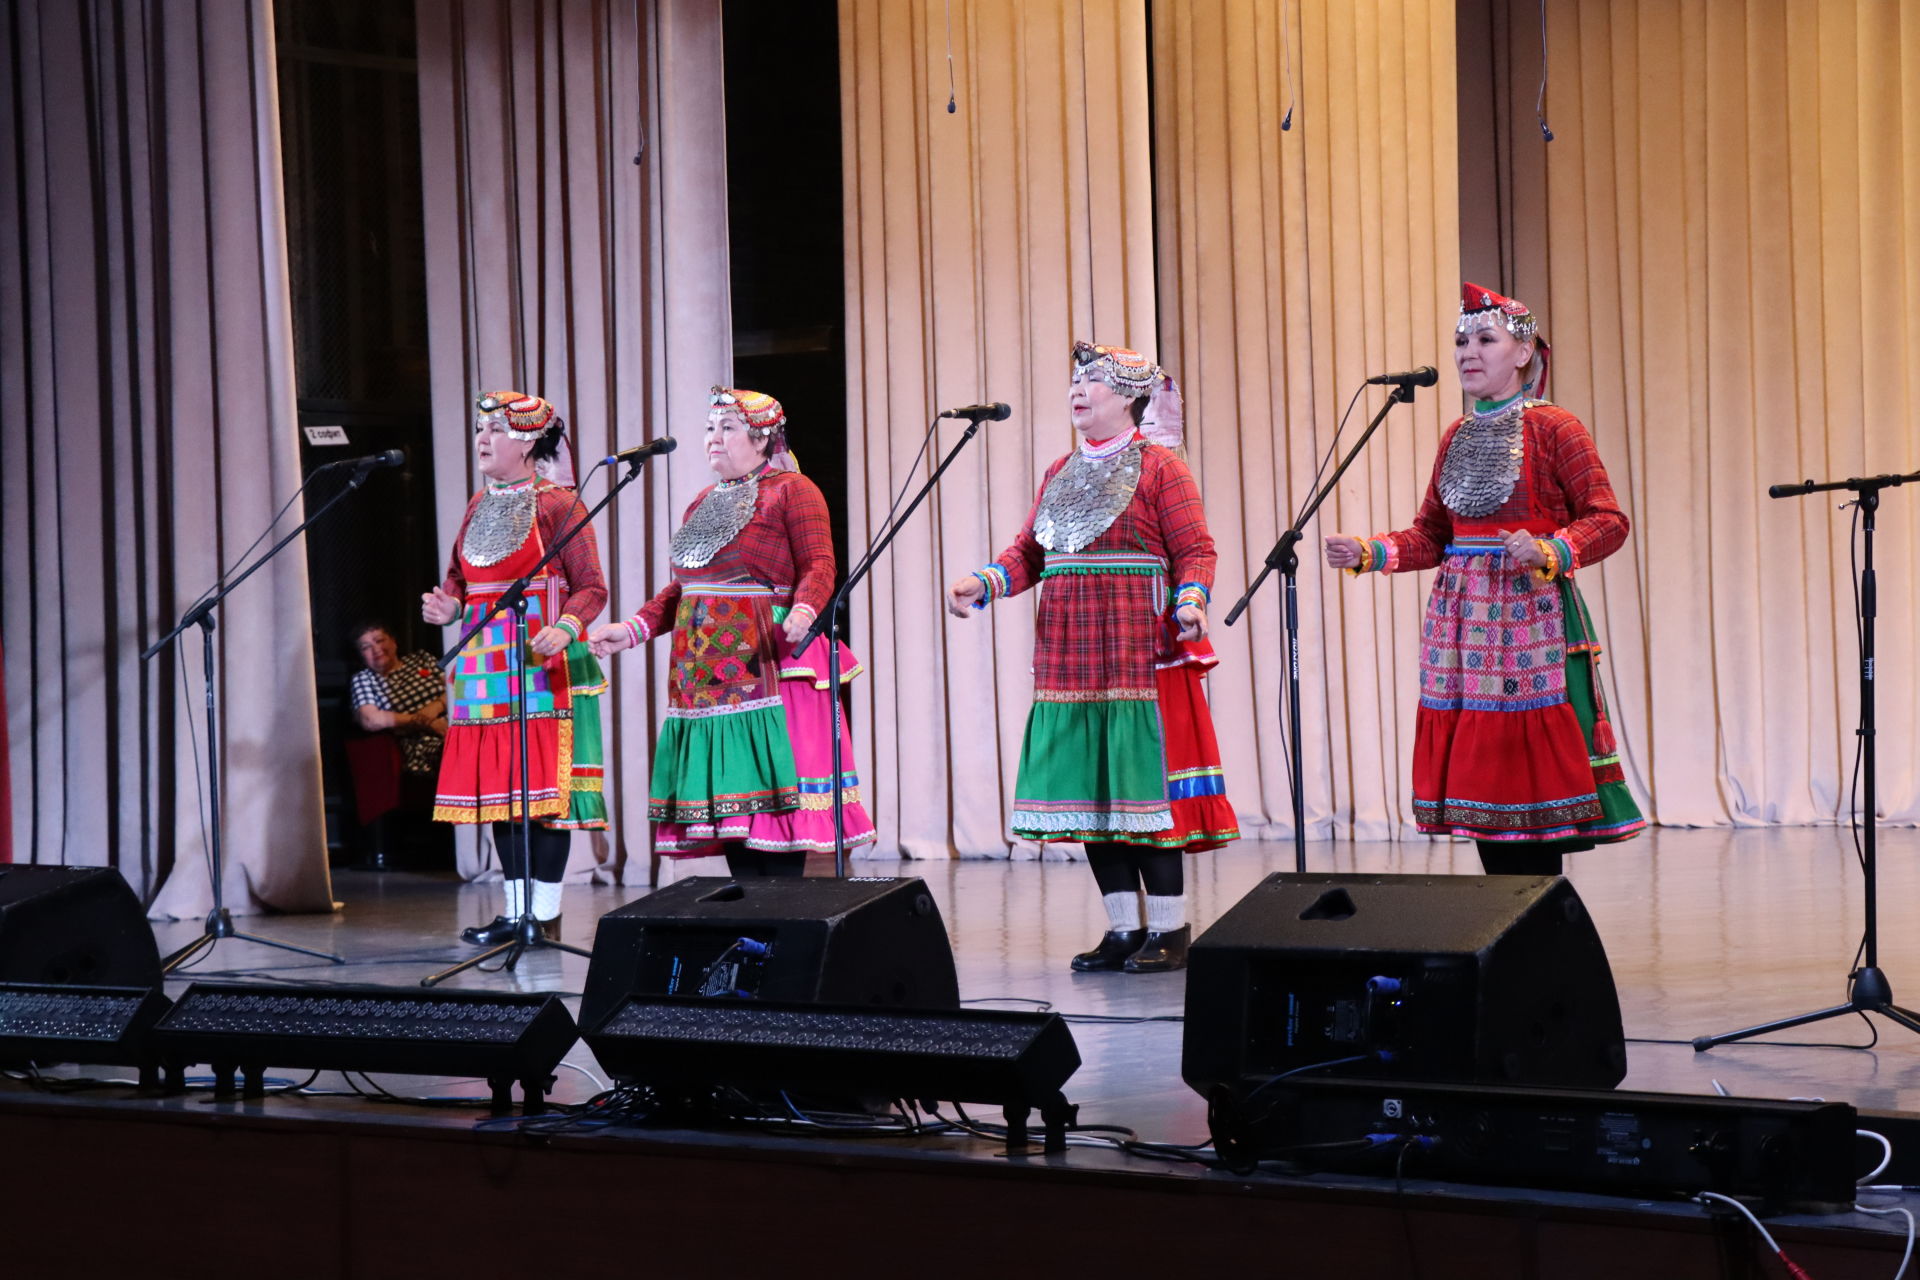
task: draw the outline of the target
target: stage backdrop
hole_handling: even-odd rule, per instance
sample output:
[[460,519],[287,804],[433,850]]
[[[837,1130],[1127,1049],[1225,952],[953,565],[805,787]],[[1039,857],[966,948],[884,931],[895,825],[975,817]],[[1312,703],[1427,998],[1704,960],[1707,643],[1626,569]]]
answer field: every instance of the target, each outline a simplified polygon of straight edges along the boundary
[[[840,7],[849,366],[850,559],[856,559],[902,487],[918,485],[932,469],[918,449],[937,409],[997,397],[1013,405],[1013,419],[985,426],[855,597],[855,640],[871,672],[856,685],[856,753],[871,782],[866,801],[880,830],[877,856],[1008,852],[1003,824],[1028,703],[1033,616],[1026,600],[957,622],[941,606],[944,582],[991,559],[1021,526],[1044,468],[1071,443],[1064,410],[1072,340],[1078,338],[1151,350],[1156,345],[1146,31],[1142,0],[1004,0],[953,6],[957,112],[948,112],[945,8],[935,0],[849,0]],[[933,461],[964,428],[948,422],[933,441]]]
[[[1473,270],[1497,271],[1542,312],[1555,347],[1554,396],[1589,422],[1636,528],[1626,550],[1583,581],[1604,633],[1630,768],[1659,821],[1672,824],[1820,823],[1847,816],[1858,684],[1845,493],[1770,501],[1769,483],[1915,471],[1920,465],[1920,12],[1894,1],[1725,5],[1548,0],[1550,145],[1534,122],[1540,38],[1536,5],[1462,1],[1463,32],[1477,32],[1463,64],[1463,168],[1482,197],[1462,212]],[[1920,487],[1887,490],[1879,515],[1878,702],[1881,812],[1893,822],[1920,822],[1920,589]]]
[[[666,0],[643,6],[612,0],[418,0],[437,507],[442,546],[449,550],[478,477],[471,464],[473,400],[478,391],[509,388],[546,396],[566,415],[589,506],[617,474],[589,467],[616,449],[673,433],[686,444],[626,490],[596,528],[612,601],[607,617],[629,615],[667,578],[666,539],[695,492],[711,479],[698,443],[710,384],[727,382],[731,363],[719,0]],[[648,862],[646,810],[654,726],[664,711],[665,645],[614,658],[606,715],[612,831],[574,840],[572,876],[645,882]],[[494,872],[490,833],[465,830],[459,843],[459,869],[469,877]]]
[[[267,0],[205,6],[112,0],[20,0],[0,25],[0,61],[11,88],[0,96],[0,380],[5,392],[0,578],[16,856],[24,861],[117,866],[143,895],[160,886],[154,914],[195,917],[208,910],[200,634],[188,634],[150,663],[138,655],[245,550],[299,485],[272,20]],[[227,905],[234,910],[330,910],[305,557],[296,543],[221,606],[215,635],[223,726]]]
[[[1212,617],[1223,664],[1211,681],[1232,797],[1250,831],[1275,830],[1290,814],[1277,709],[1282,669],[1277,581],[1236,629],[1219,623],[1302,495],[1346,398],[1368,374],[1445,358],[1457,283],[1453,22],[1451,6],[1387,0],[1246,3],[1212,0],[1155,7],[1151,49],[1143,2],[957,5],[953,34],[959,113],[946,113],[946,32],[938,3],[842,5],[852,428],[856,549],[885,512],[890,490],[929,471],[914,460],[925,419],[939,407],[997,396],[1015,404],[1013,420],[987,428],[860,597],[859,634],[873,667],[858,717],[882,854],[1006,856],[1005,817],[1031,692],[1032,598],[1018,599],[961,623],[940,610],[943,583],[995,555],[1021,526],[1045,466],[1074,443],[1064,412],[1071,338],[1126,344],[1156,353],[1187,390],[1189,447],[1222,554]],[[1314,831],[1391,835],[1403,820],[1414,689],[1415,582],[1334,582],[1310,563],[1301,581],[1307,622],[1309,815]],[[1412,511],[1449,411],[1431,397],[1398,417],[1328,512],[1326,524],[1368,532]],[[1348,440],[1381,392],[1357,409]]]

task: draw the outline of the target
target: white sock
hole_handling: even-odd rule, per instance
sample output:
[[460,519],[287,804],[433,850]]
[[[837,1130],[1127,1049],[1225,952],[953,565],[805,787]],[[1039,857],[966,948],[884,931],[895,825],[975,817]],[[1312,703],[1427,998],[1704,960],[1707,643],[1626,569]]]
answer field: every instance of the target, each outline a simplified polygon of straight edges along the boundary
[[1147,926],[1151,932],[1165,933],[1177,930],[1186,922],[1185,905],[1185,894],[1166,896],[1146,895]]
[[562,886],[560,882],[550,882],[535,880],[533,884],[533,913],[536,920],[543,921],[551,921],[560,914],[560,907]]
[[507,919],[517,919],[523,912],[523,882],[515,877],[504,882],[505,898],[502,914]]
[[1142,927],[1143,922],[1141,912],[1140,893],[1131,891],[1103,894],[1103,903],[1108,914],[1111,930],[1115,932],[1132,932]]

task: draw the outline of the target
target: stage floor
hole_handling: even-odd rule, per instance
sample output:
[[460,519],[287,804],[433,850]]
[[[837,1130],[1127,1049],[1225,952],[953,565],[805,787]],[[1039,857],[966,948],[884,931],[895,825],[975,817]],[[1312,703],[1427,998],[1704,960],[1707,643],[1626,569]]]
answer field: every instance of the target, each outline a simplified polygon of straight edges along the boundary
[[[1849,832],[1829,827],[1743,830],[1656,830],[1633,842],[1569,858],[1568,873],[1596,921],[1613,968],[1630,1045],[1626,1089],[1737,1096],[1842,1100],[1862,1109],[1920,1113],[1920,1037],[1883,1022],[1878,1046],[1859,1017],[1836,1019],[1774,1038],[1848,1047],[1781,1047],[1752,1041],[1695,1054],[1687,1041],[1840,1003],[1863,925],[1861,878]],[[971,861],[856,863],[856,875],[920,875],[938,900],[953,942],[963,1000],[1122,1018],[1178,1018],[1183,1009],[1184,975],[1073,974],[1066,960],[1098,938],[1105,922],[1089,873],[1080,863]],[[336,873],[335,893],[345,906],[332,916],[247,917],[241,928],[344,956],[344,967],[230,940],[168,983],[172,992],[193,977],[407,984],[472,952],[454,936],[461,926],[493,916],[500,888],[415,875],[348,872]],[[1085,1122],[1123,1124],[1154,1140],[1194,1143],[1205,1139],[1204,1104],[1179,1078],[1180,1022],[1075,1023],[1084,1066],[1066,1088]],[[1920,1006],[1920,831],[1901,829],[1880,833],[1880,960],[1899,997]],[[1291,844],[1245,841],[1189,860],[1190,913],[1198,929],[1215,919],[1267,873],[1293,868]],[[1310,843],[1308,870],[1408,873],[1477,873],[1477,857],[1465,842]],[[579,994],[588,962],[554,951],[529,956],[513,974],[469,971],[450,986]],[[588,948],[593,921],[646,890],[569,885],[563,902],[566,941]],[[196,922],[156,924],[162,953],[194,937]],[[585,1077],[565,1072],[557,1096],[571,1101],[592,1091]],[[715,860],[682,866],[693,873],[725,873]],[[572,1060],[592,1066],[583,1045]]]
[[[139,1098],[124,1090],[45,1091],[0,1081],[0,1137],[41,1168],[45,1193],[16,1207],[26,1222],[56,1223],[44,1259],[63,1259],[56,1241],[83,1227],[82,1208],[60,1189],[86,1181],[102,1158],[139,1179],[221,1177],[243,1149],[250,1177],[230,1189],[244,1204],[189,1224],[204,1233],[248,1223],[268,1255],[302,1260],[286,1276],[414,1276],[540,1265],[546,1236],[513,1253],[497,1232],[464,1233],[452,1224],[520,1213],[530,1201],[596,1235],[590,1251],[576,1238],[572,1275],[628,1275],[633,1261],[622,1213],[576,1214],[579,1204],[645,1205],[658,1275],[745,1274],[780,1250],[844,1250],[845,1231],[817,1215],[819,1204],[859,1205],[862,1246],[920,1259],[924,1275],[977,1274],[978,1258],[927,1251],[928,1206],[950,1208],[1026,1263],[1008,1274],[1189,1267],[1198,1259],[1281,1274],[1391,1280],[1526,1274],[1597,1280],[1658,1258],[1660,1276],[1748,1275],[1758,1247],[1748,1228],[1677,1199],[1626,1197],[1343,1175],[1230,1174],[1083,1145],[1032,1162],[1000,1159],[996,1144],[955,1135],[856,1142],[840,1134],[622,1128],[530,1141],[476,1125],[473,1110],[384,1105],[348,1093],[341,1076],[325,1073],[309,1093],[221,1103],[199,1088],[184,1097]],[[1838,1019],[1787,1037],[1836,1047],[1729,1046],[1696,1055],[1688,1040],[1839,1003],[1861,930],[1861,878],[1848,832],[1826,829],[1656,832],[1622,847],[1575,856],[1568,869],[1607,944],[1630,1040],[1626,1089],[1844,1101],[1882,1116],[1898,1147],[1886,1180],[1920,1181],[1920,1038],[1885,1024],[1876,1048],[1860,1018]],[[1072,974],[1066,960],[1102,932],[1102,910],[1085,866],[1060,862],[859,862],[858,875],[919,875],[932,888],[953,939],[963,1000],[1099,1017],[1071,1023],[1084,1065],[1065,1087],[1082,1123],[1125,1126],[1151,1142],[1198,1143],[1207,1138],[1204,1103],[1179,1078],[1184,975]],[[250,917],[242,928],[346,957],[342,967],[232,940],[168,982],[173,993],[195,978],[406,985],[471,953],[456,930],[494,915],[500,889],[417,875],[345,872],[334,882],[344,908],[330,916]],[[1905,1222],[1853,1213],[1777,1217],[1770,1224],[1813,1275],[1886,1277],[1899,1266]],[[1920,982],[1920,937],[1906,924],[1920,884],[1920,831],[1883,833],[1881,963],[1895,985]],[[1292,869],[1292,845],[1252,840],[1190,861],[1190,910],[1203,928],[1269,872]],[[1475,873],[1470,844],[1311,844],[1310,871]],[[579,994],[587,960],[541,951],[512,973],[468,971],[453,986]],[[565,891],[567,942],[590,946],[593,922],[642,892],[574,885]],[[560,1102],[592,1096],[597,1065],[581,1044],[554,1090]],[[381,1083],[407,1096],[484,1093],[480,1083],[386,1076]],[[126,1239],[182,1231],[177,1205],[157,1199]],[[195,921],[156,926],[163,951],[192,940]],[[128,1244],[123,1262],[160,1276],[148,1253]],[[737,1228],[747,1204],[766,1233],[759,1241]]]

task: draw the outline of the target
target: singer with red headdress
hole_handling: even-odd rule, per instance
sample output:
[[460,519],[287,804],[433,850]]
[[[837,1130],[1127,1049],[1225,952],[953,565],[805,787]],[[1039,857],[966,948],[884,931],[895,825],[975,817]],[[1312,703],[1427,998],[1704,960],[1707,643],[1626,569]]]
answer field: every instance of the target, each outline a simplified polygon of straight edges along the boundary
[[[848,849],[872,842],[876,835],[862,804],[850,737],[829,680],[828,636],[817,637],[804,653],[794,652],[833,593],[836,571],[828,509],[819,487],[802,475],[787,445],[787,419],[780,401],[757,391],[714,386],[703,444],[717,482],[698,493],[669,544],[673,580],[629,619],[596,628],[589,637],[594,653],[603,657],[670,632],[669,706],[654,756],[649,805],[656,851],[675,858],[724,854],[733,875],[803,876],[807,852],[834,851],[832,734],[841,737],[843,824]],[[842,646],[842,684],[860,675],[860,663]]]
[[1549,350],[1532,312],[1521,302],[1467,282],[1456,329],[1455,364],[1473,407],[1444,434],[1427,493],[1411,528],[1362,539],[1338,534],[1325,538],[1327,564],[1357,573],[1437,569],[1421,635],[1421,695],[1417,714],[1413,774],[1415,817],[1422,833],[1473,838],[1491,874],[1558,874],[1564,854],[1630,838],[1645,827],[1644,819],[1628,793],[1599,678],[1600,644],[1574,575],[1621,548],[1630,528],[1585,425],[1544,398]]
[[1094,949],[1072,958],[1074,971],[1164,972],[1185,968],[1190,934],[1185,912],[1183,854],[1218,848],[1238,835],[1201,679],[1217,660],[1207,640],[1207,609],[1217,558],[1196,482],[1179,454],[1184,424],[1179,388],[1172,378],[1140,352],[1079,342],[1072,349],[1068,407],[1079,446],[1049,467],[1030,515],[1011,546],[993,562],[948,587],[948,609],[958,618],[1039,585],[1033,665],[1035,696],[1023,743],[1010,824],[1015,835],[1036,842],[1083,842],[1110,926]]
[[[510,609],[496,614],[455,659],[434,818],[453,823],[492,823],[506,878],[504,911],[489,924],[466,929],[464,939],[487,947],[511,940],[514,923],[528,906],[549,937],[558,939],[560,896],[572,830],[606,827],[598,702],[607,682],[581,636],[608,598],[592,528],[584,527],[528,587],[526,678],[528,839],[532,860],[532,903],[524,903],[519,831],[521,784],[515,617]],[[544,398],[497,390],[478,397],[473,439],[477,469],[487,483],[468,503],[443,582],[422,596],[422,616],[428,623],[473,625],[519,577],[529,573],[561,536],[587,514],[575,494],[565,423]]]

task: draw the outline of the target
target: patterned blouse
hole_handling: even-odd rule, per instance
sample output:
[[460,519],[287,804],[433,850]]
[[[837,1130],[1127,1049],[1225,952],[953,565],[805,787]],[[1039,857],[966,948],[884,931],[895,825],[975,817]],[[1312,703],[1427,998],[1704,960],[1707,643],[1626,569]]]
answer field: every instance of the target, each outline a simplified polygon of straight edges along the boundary
[[[1529,402],[1524,413],[1523,469],[1509,499],[1499,509],[1472,523],[1478,528],[1495,527],[1518,529],[1530,523],[1552,525],[1534,532],[1561,543],[1563,573],[1597,562],[1623,546],[1630,527],[1588,431],[1574,414],[1547,401]],[[1375,536],[1386,545],[1388,556],[1384,571],[1402,572],[1435,568],[1441,561],[1461,521],[1441,500],[1440,479],[1448,448],[1464,420],[1456,421],[1443,437],[1426,495],[1410,529]]]
[[[696,569],[673,568],[674,580],[628,620],[636,642],[651,638],[671,627],[679,605],[682,582],[750,582],[779,589],[782,598],[775,601],[816,616],[832,596],[836,572],[828,508],[817,484],[796,472],[768,472],[759,482],[759,497],[750,522],[710,562]],[[702,489],[685,513],[690,517],[710,490]]]
[[[567,630],[577,642],[604,608],[608,598],[594,529],[588,524],[568,544],[545,572],[559,575],[561,599],[554,611],[553,624]],[[535,483],[539,493],[536,521],[541,547],[549,547],[587,513],[574,491],[541,478]],[[484,488],[471,498],[454,541],[442,589],[464,604],[468,597],[462,552],[467,530],[485,494]]]
[[[384,711],[405,714],[415,712],[446,695],[444,678],[433,655],[420,651],[401,656],[393,669],[383,675],[367,667],[356,673],[351,682],[351,700],[354,707],[371,706]],[[442,742],[440,735],[424,729],[405,727],[393,730],[402,752],[403,766],[408,773],[425,774],[434,772],[438,764]]]

